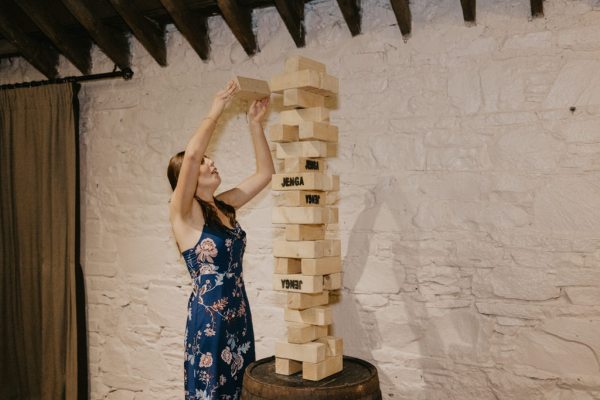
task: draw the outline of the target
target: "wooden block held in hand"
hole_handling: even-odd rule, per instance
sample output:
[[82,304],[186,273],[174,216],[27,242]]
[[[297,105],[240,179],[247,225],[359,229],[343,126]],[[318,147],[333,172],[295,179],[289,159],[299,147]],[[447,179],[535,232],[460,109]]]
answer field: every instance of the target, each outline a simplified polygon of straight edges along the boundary
[[324,290],[322,293],[315,294],[293,293],[287,293],[287,308],[297,310],[302,310],[317,306],[326,305],[329,303],[329,292]]
[[289,359],[299,361],[317,363],[325,359],[326,345],[322,343],[314,342],[310,342],[302,344],[297,344],[280,341],[276,343],[275,352],[275,357]]
[[279,291],[309,293],[319,293],[323,291],[323,280],[318,276],[307,276],[299,274],[273,274],[273,289]]
[[238,76],[237,75],[236,80],[240,89],[235,95],[237,97],[246,100],[251,101],[264,98],[265,97],[270,97],[271,91],[269,87],[269,83],[267,81],[244,77]]
[[286,107],[299,107],[303,108],[320,107],[324,107],[325,103],[325,97],[322,95],[314,93],[301,89],[287,89],[283,91],[283,105]]
[[284,70],[286,73],[299,71],[302,70],[311,70],[323,73],[327,72],[326,71],[326,66],[322,63],[312,59],[297,55],[286,58],[285,63]]
[[285,308],[284,311],[284,320],[290,322],[296,322],[314,325],[328,325],[332,323],[332,314],[330,306],[316,306],[308,309],[300,310]]
[[288,258],[275,258],[275,269],[274,274],[297,274],[301,273],[301,264],[300,259]]
[[275,358],[275,373],[283,375],[292,375],[302,370],[302,364],[301,362],[288,359],[280,358]]
[[[289,343],[305,343],[313,341],[320,338],[328,337],[328,326],[320,326],[291,322],[287,324],[287,339]],[[329,341],[320,341],[327,346],[331,346],[333,344]],[[326,354],[331,353],[331,349],[326,349]]]
[[328,356],[335,356],[343,354],[343,339],[340,337],[329,336],[325,336],[316,339],[317,342],[323,343],[327,345],[326,354]]
[[339,372],[343,370],[343,358],[342,354],[337,356],[332,356],[328,357],[323,361],[318,363],[302,362],[302,375],[303,379],[314,381],[318,381]]

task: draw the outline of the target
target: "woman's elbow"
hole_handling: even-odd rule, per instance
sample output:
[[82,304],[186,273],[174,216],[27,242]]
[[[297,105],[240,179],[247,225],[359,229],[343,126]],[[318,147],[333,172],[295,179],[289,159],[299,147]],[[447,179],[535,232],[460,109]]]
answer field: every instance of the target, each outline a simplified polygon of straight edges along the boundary
[[265,173],[261,174],[261,184],[262,188],[264,188],[269,185],[272,179],[272,174],[273,176],[274,170],[273,173]]

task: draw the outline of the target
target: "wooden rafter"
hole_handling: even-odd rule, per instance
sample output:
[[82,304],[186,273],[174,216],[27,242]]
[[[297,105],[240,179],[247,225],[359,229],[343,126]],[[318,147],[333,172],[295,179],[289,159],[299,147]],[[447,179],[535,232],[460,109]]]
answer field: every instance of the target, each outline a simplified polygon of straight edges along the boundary
[[94,9],[96,4],[95,0],[61,0],[62,2],[87,31],[95,42],[112,61],[122,69],[130,68],[130,56],[129,43],[125,33],[105,24],[96,16],[98,12]]
[[361,15],[360,0],[337,0],[337,2],[344,18],[352,35],[355,36],[361,33]]
[[390,0],[392,8],[395,14],[400,29],[403,36],[408,36],[411,32],[412,18],[408,0]]
[[304,0],[275,0],[276,8],[285,24],[297,47],[304,47],[305,45],[304,8]]
[[18,0],[16,3],[48,38],[53,44],[72,64],[84,74],[90,73],[91,67],[91,54],[90,56],[91,40],[86,36],[68,34],[64,28],[54,22],[59,18],[55,6],[44,0]]
[[543,5],[543,0],[530,0],[531,8],[531,13],[533,18],[539,17],[543,17],[544,16]]
[[132,31],[135,36],[148,52],[157,62],[161,66],[167,66],[166,46],[164,36],[164,27],[144,16],[136,7],[131,0],[109,0],[115,9],[125,21]]
[[207,19],[206,15],[200,15],[195,17],[187,5],[184,0],[160,0],[165,8],[171,16],[176,27],[187,40],[202,60],[208,60],[210,49],[210,44],[208,32]]
[[0,0],[0,31],[16,48],[27,61],[48,78],[52,79],[58,76],[57,68],[59,55],[57,51],[44,45],[38,41],[33,39],[27,34],[21,30],[17,23],[15,23],[11,17],[13,14],[9,6]]
[[218,6],[227,24],[248,55],[252,55],[256,53],[258,49],[255,36],[252,27],[252,21],[251,10],[240,5],[237,0],[217,0]]
[[461,4],[463,13],[464,22],[475,23],[476,19],[476,0],[461,0]]

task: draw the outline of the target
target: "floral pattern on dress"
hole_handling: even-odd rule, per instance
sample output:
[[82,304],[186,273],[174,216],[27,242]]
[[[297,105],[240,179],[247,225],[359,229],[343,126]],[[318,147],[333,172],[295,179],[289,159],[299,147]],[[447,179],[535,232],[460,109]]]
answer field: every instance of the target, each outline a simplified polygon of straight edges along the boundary
[[182,253],[193,281],[191,294],[188,303],[188,314],[185,332],[184,376],[185,400],[240,400],[244,370],[255,358],[254,336],[250,308],[244,286],[242,260],[246,244],[246,235],[238,223],[233,229],[217,230],[205,226],[196,246]]

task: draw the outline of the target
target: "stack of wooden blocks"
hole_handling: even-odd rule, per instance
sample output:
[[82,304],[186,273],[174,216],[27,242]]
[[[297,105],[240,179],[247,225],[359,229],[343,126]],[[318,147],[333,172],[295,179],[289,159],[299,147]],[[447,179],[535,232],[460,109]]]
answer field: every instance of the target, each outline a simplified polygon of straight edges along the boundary
[[343,342],[341,338],[331,336],[332,312],[330,304],[330,291],[340,289],[342,284],[340,248],[340,240],[326,239],[327,224],[336,224],[338,220],[338,208],[333,206],[337,201],[339,186],[339,177],[326,174],[326,157],[335,156],[337,151],[338,129],[329,123],[329,110],[326,106],[326,98],[336,96],[338,92],[338,79],[328,75],[324,64],[299,56],[292,56],[285,61],[285,74],[274,77],[270,83],[270,91],[283,94],[283,104],[286,110],[281,111],[281,123],[270,127],[270,137],[276,147],[276,158],[282,160],[283,172],[273,175],[272,189],[280,192],[273,213],[273,224],[285,224],[285,239],[274,241],[273,252],[275,259],[274,289],[287,292],[287,303],[284,314],[287,327],[287,340],[277,343],[275,351],[277,374],[291,375],[301,371],[303,379],[317,381],[343,370]]

